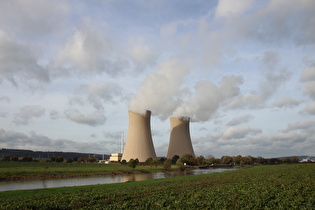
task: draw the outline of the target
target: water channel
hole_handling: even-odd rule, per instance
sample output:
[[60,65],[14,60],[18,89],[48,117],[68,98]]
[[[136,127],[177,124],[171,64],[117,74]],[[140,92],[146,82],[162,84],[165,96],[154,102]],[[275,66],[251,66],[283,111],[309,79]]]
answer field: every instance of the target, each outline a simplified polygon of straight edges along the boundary
[[126,182],[133,181],[139,181],[144,180],[165,178],[181,176],[192,175],[196,175],[214,173],[222,172],[226,171],[237,170],[237,168],[213,168],[215,169],[209,168],[211,169],[198,169],[182,171],[157,172],[151,173],[132,174],[112,175],[107,175],[94,177],[74,178],[61,179],[41,180],[14,181],[0,182],[0,191],[20,190],[31,189],[38,189],[49,188],[62,187],[77,186],[90,185],[105,184]]

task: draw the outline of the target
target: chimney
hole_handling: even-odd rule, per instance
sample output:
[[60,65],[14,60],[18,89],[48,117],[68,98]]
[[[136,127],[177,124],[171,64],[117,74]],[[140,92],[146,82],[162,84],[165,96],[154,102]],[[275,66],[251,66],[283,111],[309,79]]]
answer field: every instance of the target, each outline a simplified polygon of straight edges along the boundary
[[145,162],[149,158],[156,158],[156,154],[154,148],[152,139],[150,121],[151,111],[147,110],[144,115],[130,111],[128,112],[129,116],[129,124],[127,137],[122,158],[122,160],[126,160],[128,162],[131,158],[135,159],[138,158],[140,162]]
[[169,159],[171,159],[176,155],[180,156],[184,154],[191,154],[195,156],[191,141],[190,133],[189,128],[189,124],[190,118],[188,117],[171,117],[170,120],[170,138],[168,150],[166,157]]

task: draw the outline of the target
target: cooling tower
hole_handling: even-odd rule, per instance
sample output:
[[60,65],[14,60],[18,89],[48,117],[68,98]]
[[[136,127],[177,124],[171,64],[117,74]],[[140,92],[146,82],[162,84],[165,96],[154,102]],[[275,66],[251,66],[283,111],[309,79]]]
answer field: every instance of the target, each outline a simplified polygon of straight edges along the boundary
[[171,117],[170,120],[170,138],[168,150],[166,157],[169,159],[173,158],[176,155],[180,156],[184,154],[191,154],[195,156],[191,141],[189,127],[189,117]]
[[150,121],[151,112],[147,110],[145,114],[143,115],[130,111],[129,112],[129,122],[128,133],[122,159],[128,161],[132,158],[134,159],[138,158],[140,162],[145,162],[149,158],[156,158],[156,155],[153,144],[151,132]]

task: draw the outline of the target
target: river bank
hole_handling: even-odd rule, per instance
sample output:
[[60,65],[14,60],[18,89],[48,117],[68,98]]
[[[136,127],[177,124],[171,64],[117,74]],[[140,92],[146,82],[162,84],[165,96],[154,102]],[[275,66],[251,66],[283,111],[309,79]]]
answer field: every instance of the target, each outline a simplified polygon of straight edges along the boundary
[[3,209],[70,209],[89,208],[94,209],[98,208],[107,209],[128,209],[132,208],[143,209],[158,209],[162,208],[179,209],[201,209],[205,208],[212,209],[276,209],[280,208],[287,209],[313,209],[315,205],[315,164],[293,164],[287,165],[260,166],[242,170],[202,175],[198,175],[133,182],[114,184],[88,186],[55,188],[38,190],[27,190],[0,192],[0,207]]
[[[64,178],[86,177],[93,176],[115,175],[120,174],[150,173],[152,172],[163,171],[163,166],[159,165],[155,166],[144,166],[140,165],[135,168],[132,168],[127,165],[113,164],[84,163],[51,163],[29,162],[0,162],[0,181],[7,181],[30,180],[59,179]],[[171,170],[177,170],[177,166],[172,166]]]

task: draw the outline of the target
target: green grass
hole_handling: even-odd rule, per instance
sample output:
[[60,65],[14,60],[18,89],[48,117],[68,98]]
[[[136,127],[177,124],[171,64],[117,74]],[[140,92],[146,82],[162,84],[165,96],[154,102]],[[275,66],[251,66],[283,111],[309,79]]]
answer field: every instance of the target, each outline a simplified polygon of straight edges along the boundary
[[0,209],[76,209],[80,208],[95,209],[158,209],[162,208],[169,209],[315,209],[315,164],[295,164],[288,165],[263,166],[240,170],[214,174],[180,177],[164,179],[103,185],[61,188],[34,190],[0,192]]
[[82,176],[97,175],[115,174],[130,173],[142,173],[163,170],[162,166],[154,167],[156,166],[138,166],[134,169],[126,165],[110,165],[94,163],[93,164],[73,163],[49,163],[29,162],[31,163],[23,162],[0,162],[0,181],[9,180],[33,179],[48,178],[61,178]]

